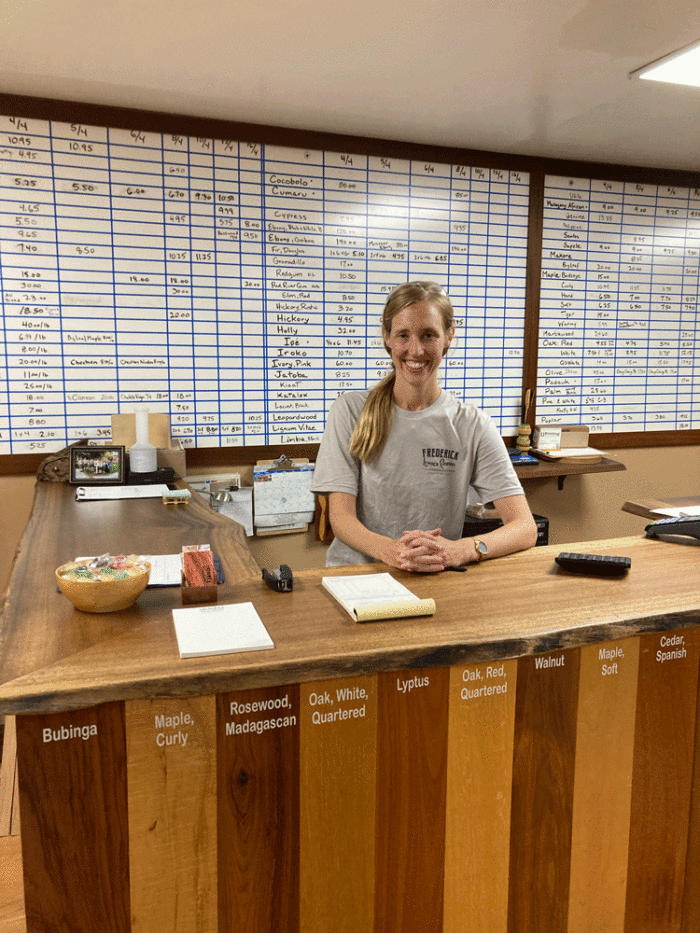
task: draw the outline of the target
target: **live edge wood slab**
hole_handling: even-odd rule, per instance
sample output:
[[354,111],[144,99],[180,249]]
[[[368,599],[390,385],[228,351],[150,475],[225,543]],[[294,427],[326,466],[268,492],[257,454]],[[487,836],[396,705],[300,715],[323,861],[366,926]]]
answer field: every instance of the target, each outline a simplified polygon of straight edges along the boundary
[[[151,501],[75,504],[69,487],[41,487],[14,569],[0,633],[0,711],[19,713],[16,720],[25,903],[28,933],[218,933],[428,933],[696,933],[700,916],[700,721],[697,716],[700,645],[700,544],[689,539],[649,540],[639,537],[567,545],[566,549],[631,556],[632,572],[620,580],[567,576],[553,563],[559,547],[542,548],[438,576],[396,575],[418,595],[436,599],[436,616],[357,625],[321,587],[322,570],[296,573],[293,593],[276,595],[265,586],[239,526],[211,512],[197,496],[186,509]],[[276,643],[273,650],[182,661],[177,651],[171,612],[180,602],[179,588],[147,590],[133,609],[105,616],[80,614],[54,589],[53,567],[79,554],[125,551],[169,553],[206,542],[221,556],[226,576],[219,602],[252,601]],[[375,572],[377,565],[335,572]]]
[[[327,569],[296,572],[292,594],[275,594],[265,586],[239,526],[213,512],[196,494],[187,510],[166,506],[158,499],[76,503],[70,486],[38,483],[32,516],[20,546],[5,601],[0,632],[0,713],[54,713],[117,700],[200,695],[370,673],[511,658],[630,637],[647,631],[664,631],[700,625],[700,542],[685,538],[649,540],[641,536],[566,545],[566,550],[630,556],[633,568],[623,580],[564,574],[553,563],[562,546],[542,547],[468,568],[467,572],[420,576],[393,571],[418,597],[434,597],[438,612],[432,617],[358,625],[327,595],[320,582]],[[181,605],[179,588],[148,589],[130,610],[104,615],[81,614],[54,588],[54,567],[82,553],[178,553],[184,544],[209,543],[221,557],[226,575],[218,603],[252,601],[275,643],[275,650],[180,660],[172,623],[172,609]],[[376,565],[332,571],[336,573],[370,573],[387,568]]]

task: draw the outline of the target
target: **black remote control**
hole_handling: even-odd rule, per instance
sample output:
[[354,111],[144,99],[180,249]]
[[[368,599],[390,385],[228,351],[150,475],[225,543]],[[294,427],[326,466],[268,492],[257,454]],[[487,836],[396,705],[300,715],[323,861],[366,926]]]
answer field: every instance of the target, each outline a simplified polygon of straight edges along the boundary
[[620,576],[626,573],[631,567],[631,558],[619,556],[595,555],[579,553],[562,552],[555,558],[555,562],[564,570],[576,573],[584,573],[602,576]]
[[680,517],[665,517],[648,524],[645,529],[647,537],[653,537],[659,534],[669,534],[690,536],[700,539],[700,516],[682,516]]

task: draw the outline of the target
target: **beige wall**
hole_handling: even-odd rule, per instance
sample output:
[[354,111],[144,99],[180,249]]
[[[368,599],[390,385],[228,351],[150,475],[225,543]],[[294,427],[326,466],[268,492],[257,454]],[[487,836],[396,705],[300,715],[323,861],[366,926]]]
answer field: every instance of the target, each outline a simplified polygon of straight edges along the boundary
[[[555,479],[526,482],[524,488],[532,511],[550,519],[550,543],[559,544],[641,534],[645,523],[642,518],[620,511],[625,500],[700,494],[700,446],[611,450],[607,455],[625,464],[627,470],[613,473],[568,476],[560,492]],[[2,535],[0,539],[0,587],[3,591],[9,576],[12,560],[31,510],[34,488],[34,476],[0,476],[0,513],[2,517]],[[313,532],[249,539],[254,556],[261,566],[274,567],[286,562],[293,569],[324,566],[325,546],[314,540]],[[253,471],[234,467],[243,474],[243,483],[251,481]]]

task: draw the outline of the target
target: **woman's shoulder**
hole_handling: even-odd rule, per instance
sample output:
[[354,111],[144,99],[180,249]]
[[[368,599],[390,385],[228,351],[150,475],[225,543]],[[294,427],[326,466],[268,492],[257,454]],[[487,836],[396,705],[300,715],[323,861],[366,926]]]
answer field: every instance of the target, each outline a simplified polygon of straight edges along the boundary
[[340,414],[347,413],[356,418],[358,417],[364,405],[370,390],[364,389],[362,390],[353,390],[339,394],[332,404],[331,409]]
[[473,403],[459,398],[450,392],[445,390],[442,394],[443,398],[444,411],[452,417],[457,417],[473,421],[480,421],[489,420],[489,415]]
[[472,436],[476,433],[477,435],[496,430],[493,420],[489,414],[471,402],[462,400],[448,393],[444,393],[446,397],[443,411],[453,426],[461,435],[465,432]]

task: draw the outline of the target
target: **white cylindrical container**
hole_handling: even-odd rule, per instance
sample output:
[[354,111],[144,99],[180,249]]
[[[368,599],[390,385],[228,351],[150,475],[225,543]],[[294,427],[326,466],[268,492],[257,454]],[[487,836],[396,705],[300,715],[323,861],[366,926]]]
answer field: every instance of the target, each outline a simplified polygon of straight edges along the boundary
[[147,473],[154,472],[157,468],[157,448],[149,442],[149,427],[148,423],[149,413],[147,408],[143,407],[135,410],[136,442],[129,451],[130,471],[134,473]]

